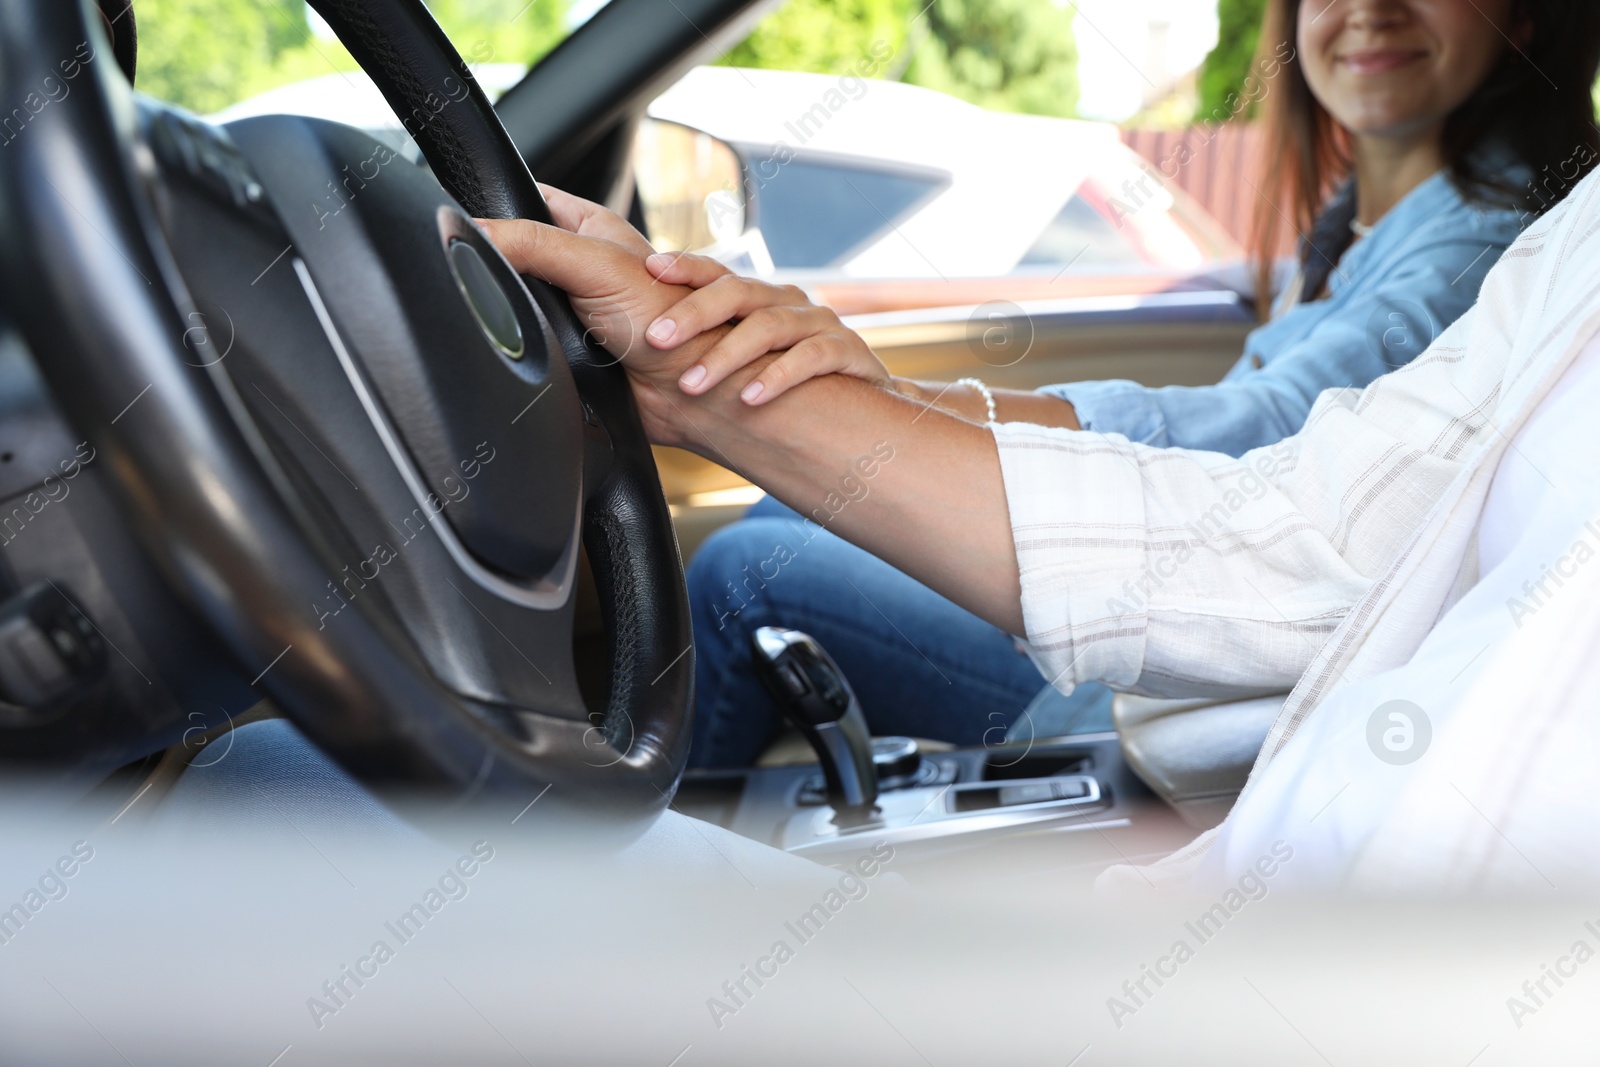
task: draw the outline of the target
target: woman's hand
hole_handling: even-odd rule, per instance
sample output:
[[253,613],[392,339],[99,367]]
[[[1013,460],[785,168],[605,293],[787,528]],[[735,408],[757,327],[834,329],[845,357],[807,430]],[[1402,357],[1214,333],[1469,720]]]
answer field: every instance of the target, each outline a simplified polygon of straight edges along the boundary
[[746,404],[765,404],[803,381],[835,372],[887,385],[892,379],[888,371],[859,334],[845,326],[833,310],[813,304],[802,289],[789,285],[776,285],[737,275],[714,259],[688,253],[651,255],[645,262],[650,273],[661,283],[688,286],[695,290],[657,318],[645,333],[649,343],[660,349],[672,349],[734,319],[741,320],[682,374],[677,383],[684,392],[697,396],[711,390],[736,371],[772,353],[779,353],[739,393]]

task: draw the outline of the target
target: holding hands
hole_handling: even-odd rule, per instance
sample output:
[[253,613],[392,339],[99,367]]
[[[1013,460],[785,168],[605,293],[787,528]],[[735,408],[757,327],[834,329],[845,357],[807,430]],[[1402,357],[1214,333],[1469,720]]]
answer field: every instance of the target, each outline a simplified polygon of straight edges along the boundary
[[[878,475],[869,501],[835,513],[829,528],[1010,632],[1022,633],[1016,557],[994,437],[974,420],[983,418],[984,398],[959,386],[926,387],[892,378],[868,346],[830,310],[814,306],[799,289],[742,278],[701,256],[659,256],[628,222],[597,204],[545,187],[555,226],[525,220],[479,221],[516,271],[541,278],[565,290],[579,319],[625,368],[645,430],[653,443],[684,448],[738,470],[780,500],[808,510],[839,495],[840,477],[889,443],[903,457]],[[809,378],[804,402],[769,403]],[[954,400],[973,407],[972,414],[952,410]],[[942,414],[921,418],[937,405]]]
[[831,373],[840,373],[888,385],[892,376],[859,334],[845,326],[832,309],[813,304],[800,287],[774,284],[740,276],[710,257],[684,253],[650,255],[644,265],[658,281],[695,290],[653,322],[645,336],[658,349],[672,349],[710,329],[738,319],[737,325],[679,377],[681,390],[695,396],[713,389],[732,374],[771,353],[781,353],[740,390],[741,399],[751,405],[765,403],[805,380]]
[[[557,226],[525,220],[477,220],[516,271],[548,280],[568,293],[575,311],[606,349],[622,359],[637,385],[675,389],[698,397],[732,377],[743,377],[739,395],[748,405],[762,405],[808,379],[836,372],[887,385],[892,377],[860,336],[844,325],[833,310],[813,304],[801,289],[741,277],[711,258],[690,254],[656,254],[644,236],[611,210],[549,186],[541,186]],[[652,359],[639,358],[642,340],[657,352]],[[759,363],[752,376],[738,373]]]
[[832,309],[813,304],[802,289],[739,276],[717,261],[695,254],[659,254],[628,222],[605,207],[542,185],[556,226],[525,220],[478,220],[515,270],[547,280],[567,292],[576,313],[597,339],[625,365],[653,441],[673,445],[690,433],[687,417],[674,397],[704,397],[726,383],[739,394],[744,411],[761,407],[804,382],[834,374],[855,378],[974,423],[994,422],[996,398],[1011,421],[1080,429],[1073,406],[1055,397],[1026,391],[992,390],[969,378],[955,384],[895,379],[861,336],[844,324]]

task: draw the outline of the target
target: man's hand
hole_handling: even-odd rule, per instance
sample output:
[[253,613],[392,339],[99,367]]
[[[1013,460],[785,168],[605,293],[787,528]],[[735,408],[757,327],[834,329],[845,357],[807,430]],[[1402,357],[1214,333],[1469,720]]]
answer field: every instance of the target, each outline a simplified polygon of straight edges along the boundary
[[623,219],[607,209],[549,186],[541,186],[557,225],[551,226],[527,220],[477,220],[514,269],[554,284],[566,292],[579,319],[595,339],[622,362],[639,387],[667,386],[675,391],[677,378],[722,334],[712,330],[701,342],[662,352],[645,343],[645,331],[657,317],[693,291],[688,287],[658,282],[647,270],[643,261],[654,252],[647,240]]

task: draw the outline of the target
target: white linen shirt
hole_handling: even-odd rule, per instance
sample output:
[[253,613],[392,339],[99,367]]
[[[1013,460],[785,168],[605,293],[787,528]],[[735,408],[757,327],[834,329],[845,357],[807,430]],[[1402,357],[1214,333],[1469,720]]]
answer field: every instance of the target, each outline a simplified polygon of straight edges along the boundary
[[1294,686],[1229,821],[1132,881],[1189,877],[1217,835],[1249,815],[1264,769],[1339,692],[1409,663],[1440,618],[1478,582],[1478,524],[1501,454],[1588,341],[1600,333],[1600,179],[1597,171],[1510,248],[1485,282],[1479,303],[1412,364],[1361,390],[1331,390],[1321,395],[1300,435],[1241,457],[1143,446],[1116,436],[1012,424],[994,424],[1020,570],[1023,614],[1030,652],[1054,684],[1066,691],[1086,680],[1157,696],[1266,693]]
[[[1434,739],[1444,742],[1463,732],[1460,712],[1490,672],[1513,669],[1528,685],[1531,662],[1507,660],[1501,651],[1541,613],[1572,593],[1567,584],[1600,555],[1600,470],[1592,460],[1600,451],[1600,339],[1591,340],[1503,453],[1484,507],[1477,535],[1477,581],[1436,623],[1407,663],[1339,689],[1259,775],[1251,797],[1212,844],[1202,869],[1203,880],[1227,882],[1282,840],[1295,850],[1275,884],[1316,891],[1343,885],[1375,832],[1390,821],[1399,798],[1421,773],[1458,760],[1434,752]],[[1443,801],[1452,802],[1459,817],[1477,821],[1476,808],[1501,791],[1501,782],[1463,776],[1458,766],[1444,775]],[[1596,825],[1596,807],[1592,790],[1572,793],[1565,804],[1546,806],[1545,821]],[[1574,869],[1564,856],[1528,857],[1526,888],[1539,888],[1535,871],[1571,884]],[[1500,706],[1500,716],[1536,731],[1548,709],[1513,698]],[[1527,786],[1523,769],[1502,764],[1499,775],[1518,790]],[[1596,706],[1595,694],[1578,692],[1564,702]],[[1565,649],[1587,658],[1600,649]],[[1406,889],[1431,884],[1441,871]],[[1595,884],[1594,870],[1576,882]],[[1537,851],[1526,838],[1517,847]]]

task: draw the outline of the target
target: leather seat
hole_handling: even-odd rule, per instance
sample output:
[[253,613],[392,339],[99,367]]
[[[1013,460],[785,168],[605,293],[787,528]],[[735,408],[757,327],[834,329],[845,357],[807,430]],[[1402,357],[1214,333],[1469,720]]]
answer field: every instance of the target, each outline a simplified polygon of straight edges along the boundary
[[1113,700],[1112,713],[1125,758],[1137,775],[1196,829],[1209,829],[1222,821],[1235,802],[1264,743],[1267,734],[1286,700],[1287,693],[1226,703],[1211,699],[1163,700],[1120,694]]

